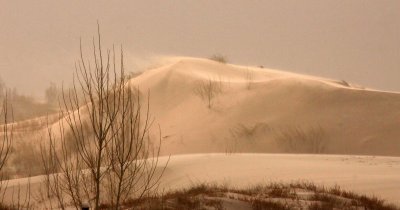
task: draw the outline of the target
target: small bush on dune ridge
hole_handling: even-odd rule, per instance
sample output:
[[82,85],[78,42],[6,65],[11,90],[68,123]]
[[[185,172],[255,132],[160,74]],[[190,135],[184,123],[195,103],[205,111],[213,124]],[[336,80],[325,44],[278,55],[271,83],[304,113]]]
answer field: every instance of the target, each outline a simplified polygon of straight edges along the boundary
[[209,59],[220,63],[225,63],[223,64],[227,63],[227,58],[224,56],[220,54],[216,54],[212,55]]
[[351,83],[350,85],[348,82],[344,80],[339,80],[341,81],[337,81],[336,83],[342,85],[346,87],[351,87]]

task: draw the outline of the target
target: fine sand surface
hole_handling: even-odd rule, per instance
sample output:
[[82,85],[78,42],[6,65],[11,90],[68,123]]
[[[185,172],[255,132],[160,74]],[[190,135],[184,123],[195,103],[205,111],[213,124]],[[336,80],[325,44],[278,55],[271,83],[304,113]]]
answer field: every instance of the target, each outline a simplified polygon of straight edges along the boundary
[[[169,65],[147,71],[130,81],[130,85],[138,87],[145,97],[150,90],[150,112],[155,120],[155,125],[159,124],[162,132],[163,154],[179,154],[221,152],[280,153],[284,152],[303,153],[314,153],[313,148],[292,148],[278,139],[279,134],[295,128],[300,130],[306,135],[310,135],[311,130],[320,130],[322,138],[320,153],[339,154],[389,155],[396,156],[400,155],[400,128],[400,94],[364,89],[344,82],[268,69],[242,66],[220,63],[206,59],[190,58],[174,58]],[[222,85],[222,92],[215,97],[211,108],[207,108],[207,102],[202,100],[194,91],[198,86],[199,82],[210,80]],[[158,130],[154,125],[153,134],[154,138],[158,136]]]
[[[311,181],[317,184],[331,187],[337,184],[343,189],[350,190],[359,193],[369,195],[374,195],[395,204],[400,205],[400,158],[396,157],[364,156],[332,155],[309,155],[287,154],[194,154],[190,155],[181,155],[171,156],[168,166],[162,179],[160,189],[170,190],[179,189],[196,185],[202,183],[207,183],[225,185],[234,187],[245,188],[253,185],[274,182],[279,182],[288,183],[298,181]],[[9,190],[19,185],[23,186],[27,183],[28,179],[9,180]],[[39,176],[30,178],[32,191],[33,193],[40,184],[42,177]],[[167,161],[168,157],[162,157],[160,160],[160,167]]]

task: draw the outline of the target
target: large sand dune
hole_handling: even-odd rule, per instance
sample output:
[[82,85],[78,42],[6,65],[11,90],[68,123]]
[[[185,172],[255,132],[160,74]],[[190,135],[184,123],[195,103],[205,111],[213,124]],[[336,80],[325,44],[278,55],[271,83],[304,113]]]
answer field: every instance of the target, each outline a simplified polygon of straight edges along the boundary
[[[139,87],[142,92],[150,91],[150,112],[161,127],[163,139],[163,154],[197,153],[202,152],[311,152],[345,154],[400,155],[400,108],[400,94],[359,88],[345,82],[320,78],[267,69],[239,66],[221,63],[205,59],[185,58],[175,58],[171,64],[155,69],[147,71],[130,81],[131,85]],[[222,85],[222,93],[216,96],[210,109],[207,104],[194,91],[202,80],[213,80]],[[294,146],[279,139],[282,133],[297,138],[294,133],[294,128],[305,136],[317,135],[321,137],[319,141],[321,148],[315,150],[310,140],[305,139],[302,146]],[[303,144],[310,144],[306,148]]]
[[[160,125],[162,136],[162,155],[219,152],[234,153],[238,152],[275,153],[285,152],[296,153],[355,154],[400,156],[400,98],[400,94],[361,88],[343,81],[339,81],[262,68],[240,66],[221,63],[206,59],[177,57],[170,59],[168,64],[149,70],[130,80],[128,85],[139,88],[143,95],[142,102],[146,101],[147,92],[150,92],[150,114],[155,119],[151,135],[157,139],[159,135],[158,125]],[[222,91],[213,98],[211,108],[195,91],[202,82],[212,81],[221,86]],[[24,130],[30,130],[30,124],[16,123],[15,128],[23,136]],[[53,130],[58,131],[58,123],[53,121]],[[46,127],[46,120],[42,120],[42,126]],[[44,128],[43,137],[47,133]]]

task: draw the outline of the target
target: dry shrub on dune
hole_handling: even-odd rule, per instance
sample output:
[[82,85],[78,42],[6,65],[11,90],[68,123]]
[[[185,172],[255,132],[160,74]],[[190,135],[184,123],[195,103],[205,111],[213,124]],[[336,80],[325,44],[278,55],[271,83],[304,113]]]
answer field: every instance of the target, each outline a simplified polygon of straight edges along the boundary
[[276,131],[275,135],[275,139],[277,143],[285,152],[296,153],[321,153],[325,152],[327,143],[329,142],[329,139],[325,132],[321,126],[307,128],[297,127],[289,127]]
[[246,81],[246,87],[249,91],[253,86],[255,77],[255,74],[253,70],[247,69],[246,70],[245,74],[246,73],[245,77]]
[[195,95],[199,96],[203,101],[207,103],[208,108],[211,109],[214,104],[215,99],[223,92],[223,88],[222,79],[212,79],[210,78],[206,80],[201,80],[197,81],[193,90]]
[[223,64],[227,63],[227,58],[224,56],[220,54],[216,54],[212,55],[209,59],[220,63],[225,63]]

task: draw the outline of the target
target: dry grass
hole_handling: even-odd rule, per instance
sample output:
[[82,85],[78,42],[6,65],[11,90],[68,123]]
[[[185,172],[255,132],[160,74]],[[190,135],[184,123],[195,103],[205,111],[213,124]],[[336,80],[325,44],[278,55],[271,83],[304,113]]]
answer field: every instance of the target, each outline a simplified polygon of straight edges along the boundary
[[314,153],[318,154],[320,153],[324,153],[326,149],[326,145],[328,144],[329,140],[328,135],[326,135],[324,130],[319,126],[314,127],[305,128],[301,127],[288,127],[280,130],[275,133],[275,139],[277,143],[285,152],[296,153]]
[[[231,189],[224,186],[205,184],[200,184],[187,189],[171,192],[155,197],[131,201],[125,204],[125,207],[134,207],[138,209],[212,209],[220,210],[221,209],[227,209],[226,200],[232,201],[234,200],[247,203],[250,209],[259,210],[270,210],[305,209],[319,210],[326,209],[363,209],[386,210],[398,210],[399,208],[375,197],[370,197],[343,190],[336,186],[332,188],[327,188],[316,185],[310,182],[298,182],[289,184],[277,183],[273,183],[265,185],[259,185],[245,189]],[[298,192],[308,192],[311,196],[305,197],[300,195]]]
[[289,206],[285,204],[278,202],[269,201],[257,199],[254,199],[252,203],[252,209],[255,210],[290,210],[292,209],[291,206]]

